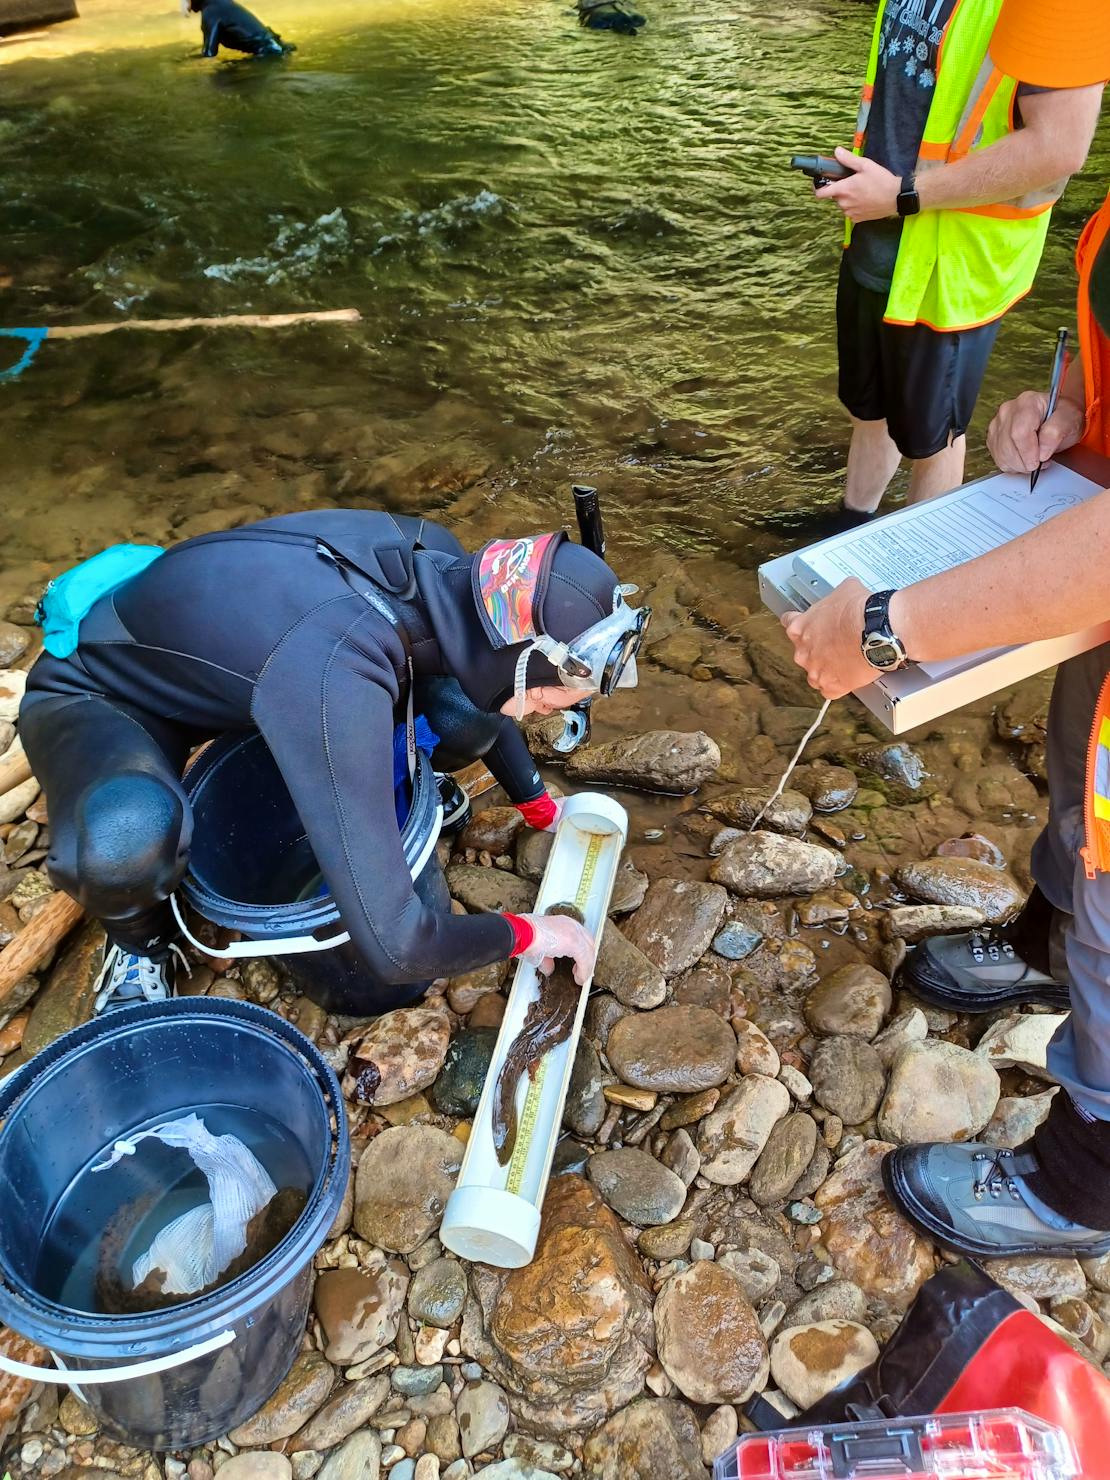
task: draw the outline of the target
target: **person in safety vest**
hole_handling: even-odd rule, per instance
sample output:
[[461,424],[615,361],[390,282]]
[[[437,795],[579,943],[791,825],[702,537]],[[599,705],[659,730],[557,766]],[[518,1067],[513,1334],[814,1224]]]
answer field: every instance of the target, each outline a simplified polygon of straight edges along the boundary
[[[1070,1011],[1048,1049],[1048,1069],[1060,1085],[1044,1123],[1015,1151],[978,1143],[905,1146],[889,1154],[882,1167],[888,1192],[912,1221],[951,1248],[973,1256],[1100,1254],[1110,1251],[1110,643],[1062,663],[1057,673],[1048,721],[1049,822],[1032,849],[1034,889],[1017,920],[1009,926],[924,940],[906,959],[908,987],[926,1002],[963,1013],[1006,1010],[1031,1001]],[[930,661],[1077,632],[1110,619],[1110,492],[1109,488],[1007,545],[902,591],[881,594],[884,619],[912,658]],[[1110,459],[1110,196],[1084,232],[1078,251],[1080,359],[1071,365],[1057,411],[1041,428],[1048,397],[1030,390],[1003,405],[990,426],[988,442],[1002,470],[1028,473],[1060,449],[1079,445]],[[1105,0],[1006,0],[990,49],[1000,68],[1056,89],[1078,87],[1110,80],[1110,7]],[[804,613],[782,619],[810,683],[831,698],[861,687],[875,674],[860,649],[865,604],[875,600],[852,579]]]
[[[180,777],[191,748],[228,731],[258,730],[279,770],[346,931],[376,982],[408,986],[410,1001],[438,977],[456,975],[513,956],[541,965],[569,955],[579,982],[587,979],[594,945],[583,925],[568,917],[488,913],[455,915],[418,895],[400,834],[416,778],[482,758],[530,827],[553,831],[562,807],[546,790],[515,721],[637,683],[635,657],[651,612],[626,605],[627,588],[601,558],[558,532],[493,540],[472,556],[449,531],[428,520],[354,509],[290,514],[177,544],[90,607],[65,657],[42,655],[31,670],[20,713],[20,734],[50,806],[49,876],[105,925],[111,945],[95,1010],[171,996],[177,959],[171,897],[188,865],[194,818]],[[448,822],[465,822],[468,799],[449,777],[440,782]],[[431,751],[431,766],[408,747],[410,734]]]
[[1032,288],[1054,203],[1085,160],[1100,108],[1098,87],[1046,90],[1003,67],[989,43],[1002,0],[880,0],[852,151],[838,147],[835,158],[852,174],[817,191],[817,199],[836,202],[848,220],[837,295],[839,397],[853,419],[845,488],[839,511],[821,521],[835,531],[872,518],[903,456],[912,460],[909,501],[929,498],[958,486],[963,476],[966,432],[1002,316]]

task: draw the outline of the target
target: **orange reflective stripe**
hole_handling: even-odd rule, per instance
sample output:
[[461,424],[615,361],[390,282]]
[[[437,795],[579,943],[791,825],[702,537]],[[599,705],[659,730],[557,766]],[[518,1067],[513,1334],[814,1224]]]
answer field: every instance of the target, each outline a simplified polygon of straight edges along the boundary
[[865,136],[863,132],[859,131],[854,134],[852,148],[853,152],[859,153],[862,149]]
[[918,154],[919,162],[946,162],[949,157],[950,146],[946,143],[931,143],[927,141],[923,141],[920,146]]
[[987,110],[995,95],[1003,79],[1003,75],[997,68],[992,66],[990,74],[979,95],[962,129],[953,143],[951,151],[951,159],[960,158],[968,154],[974,145]]
[[1004,316],[1011,308],[1031,291],[1031,285],[1017,294],[1004,308],[986,318],[965,323],[952,325],[937,325],[922,316],[915,319],[900,319],[885,313],[883,322],[891,325],[907,327],[920,323],[938,333],[952,333],[975,328],[994,322]]
[[1030,207],[1023,207],[1001,203],[973,207],[951,208],[959,213],[1004,219],[1025,219],[1035,217],[1051,210],[1055,202],[1050,200]]
[[1086,878],[1093,879],[1097,872],[1110,872],[1110,827],[1096,816],[1095,803],[1100,745],[1106,720],[1108,699],[1110,695],[1110,674],[1102,683],[1096,703],[1088,747],[1085,793],[1085,846],[1079,850],[1085,865]]
[[873,84],[865,83],[862,88],[861,94],[863,101],[872,101],[874,94],[874,88]]

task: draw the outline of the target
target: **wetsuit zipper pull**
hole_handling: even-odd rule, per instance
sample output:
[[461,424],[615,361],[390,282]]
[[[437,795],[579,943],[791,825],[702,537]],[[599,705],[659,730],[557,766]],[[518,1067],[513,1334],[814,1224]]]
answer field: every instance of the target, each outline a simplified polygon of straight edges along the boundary
[[1097,873],[1097,869],[1094,859],[1092,850],[1088,847],[1084,847],[1080,849],[1080,856],[1083,860],[1086,880],[1095,880]]

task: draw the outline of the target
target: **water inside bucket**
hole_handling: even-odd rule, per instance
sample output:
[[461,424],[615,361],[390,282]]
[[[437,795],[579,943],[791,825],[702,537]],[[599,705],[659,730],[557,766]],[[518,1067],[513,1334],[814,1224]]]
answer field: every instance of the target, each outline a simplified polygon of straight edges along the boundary
[[[178,1304],[198,1296],[168,1295],[149,1285],[132,1292],[131,1271],[134,1260],[147,1250],[158,1232],[178,1216],[208,1200],[208,1182],[186,1152],[150,1138],[106,1171],[92,1172],[110,1146],[78,1173],[56,1205],[44,1235],[35,1274],[34,1287],[42,1297],[66,1308],[96,1314],[126,1314]],[[214,1135],[230,1134],[239,1138],[266,1168],[279,1193],[249,1227],[247,1249],[204,1294],[232,1281],[261,1259],[288,1233],[304,1208],[313,1179],[309,1163],[295,1136],[274,1118],[254,1110],[225,1105],[190,1106]],[[164,1116],[133,1129],[132,1134],[166,1120]]]

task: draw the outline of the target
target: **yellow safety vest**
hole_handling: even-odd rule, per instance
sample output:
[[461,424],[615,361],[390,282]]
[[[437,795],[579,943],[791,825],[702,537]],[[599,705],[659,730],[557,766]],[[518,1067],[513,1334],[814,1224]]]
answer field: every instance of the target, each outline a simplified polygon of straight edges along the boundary
[[[998,318],[1031,289],[1041,257],[1052,206],[1064,191],[1066,177],[1039,192],[991,205],[923,211],[905,219],[885,319],[892,324],[924,323],[937,330],[950,331],[977,326]],[[916,166],[917,175],[991,145],[1013,131],[1017,81],[997,70],[987,50],[1003,0],[958,0],[939,50],[935,89]],[[904,0],[883,0],[879,7],[854,141],[855,153],[863,150],[879,58],[882,22],[888,3],[902,4]]]

